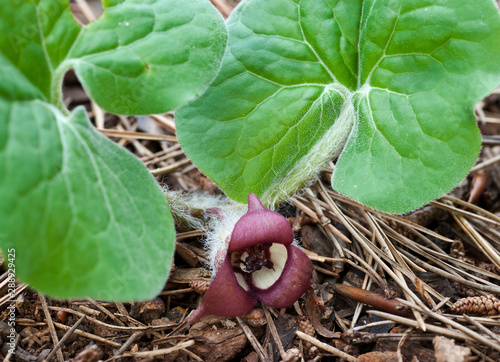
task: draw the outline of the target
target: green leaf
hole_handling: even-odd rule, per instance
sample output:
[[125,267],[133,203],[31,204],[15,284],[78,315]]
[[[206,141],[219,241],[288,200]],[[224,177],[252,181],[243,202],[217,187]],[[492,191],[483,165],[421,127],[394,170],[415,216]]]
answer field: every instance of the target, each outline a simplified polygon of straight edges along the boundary
[[66,58],[70,49],[81,30],[80,26],[75,22],[69,9],[69,2],[65,0],[38,0],[34,1],[16,0],[10,0],[2,4],[2,11],[0,15],[0,33],[4,35],[0,39],[0,88],[0,97],[11,100],[22,100],[37,99],[50,100],[54,89],[58,89],[60,85],[56,76],[56,70]]
[[78,108],[68,118],[54,107],[36,100],[27,102],[0,103],[2,114],[9,114],[8,119],[1,119],[3,124],[0,158],[0,172],[3,176],[0,182],[0,228],[2,235],[0,242],[3,250],[15,249],[16,277],[51,296],[59,298],[72,298],[89,297],[118,300],[149,299],[161,292],[169,272],[173,254],[175,233],[172,218],[161,191],[153,177],[145,171],[142,163],[127,151],[98,133],[90,123],[83,108]]
[[410,211],[449,191],[464,177],[477,158],[480,145],[480,135],[472,112],[474,104],[500,83],[500,17],[493,1],[395,0],[386,2],[351,0],[243,0],[227,21],[229,32],[228,49],[219,75],[202,97],[176,112],[177,134],[183,148],[194,163],[236,201],[244,202],[247,194],[254,191],[266,205],[273,205],[289,197],[316,175],[327,162],[338,156],[331,185],[340,192],[369,206],[389,212],[400,213]]
[[221,16],[208,0],[185,1],[179,0],[130,0],[125,2],[115,1],[107,5],[101,18],[86,27],[76,43],[71,53],[75,70],[84,87],[99,105],[110,112],[124,114],[147,114],[164,112],[182,105],[200,96],[217,74],[227,41],[226,29]]
[[84,110],[79,108],[69,115],[62,102],[61,85],[65,72],[73,66],[90,95],[106,110],[122,113],[147,113],[166,112],[199,96],[215,76],[224,52],[227,36],[222,18],[206,0],[154,0],[130,1],[107,0],[103,17],[84,29],[74,21],[67,0],[7,0],[0,14],[0,82],[0,218],[0,249],[6,254],[15,248],[15,277],[52,297],[63,298],[89,297],[123,301],[153,298],[162,289],[169,272],[175,246],[175,231],[172,218],[161,189],[144,165],[130,153],[104,137],[92,127]]

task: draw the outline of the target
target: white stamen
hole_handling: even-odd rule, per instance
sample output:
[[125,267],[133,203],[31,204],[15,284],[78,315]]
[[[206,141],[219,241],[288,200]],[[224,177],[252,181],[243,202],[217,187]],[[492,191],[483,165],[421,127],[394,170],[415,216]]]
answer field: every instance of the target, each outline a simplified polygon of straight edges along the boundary
[[247,272],[248,274],[249,270],[246,267],[246,263],[245,263],[248,257],[249,257],[249,253],[246,251],[244,251],[240,258],[241,262],[240,264],[240,268],[243,272]]

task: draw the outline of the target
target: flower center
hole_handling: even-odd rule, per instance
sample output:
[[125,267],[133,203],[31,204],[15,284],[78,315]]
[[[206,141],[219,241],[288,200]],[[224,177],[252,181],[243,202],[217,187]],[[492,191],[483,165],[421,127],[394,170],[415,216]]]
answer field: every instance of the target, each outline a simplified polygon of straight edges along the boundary
[[263,244],[259,244],[255,246],[247,248],[239,252],[236,252],[231,255],[231,260],[234,267],[239,267],[243,272],[248,273],[252,273],[261,269],[265,267],[269,269],[273,269],[274,264],[271,260],[270,248],[272,244],[270,243]]

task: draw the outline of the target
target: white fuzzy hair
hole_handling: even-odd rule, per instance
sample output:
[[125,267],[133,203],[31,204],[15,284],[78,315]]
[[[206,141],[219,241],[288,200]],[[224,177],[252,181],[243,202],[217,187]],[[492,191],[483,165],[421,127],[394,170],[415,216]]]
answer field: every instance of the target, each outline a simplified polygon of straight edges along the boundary
[[[211,271],[214,276],[225,256],[230,237],[236,223],[248,210],[248,206],[234,201],[223,195],[209,195],[199,192],[186,193],[173,191],[164,188],[164,192],[175,221],[193,229],[206,229],[206,235],[202,240],[204,243],[204,249],[207,250],[209,262],[207,266]],[[201,218],[192,215],[192,210],[199,210],[201,213]],[[210,209],[217,209],[216,213],[210,211]]]

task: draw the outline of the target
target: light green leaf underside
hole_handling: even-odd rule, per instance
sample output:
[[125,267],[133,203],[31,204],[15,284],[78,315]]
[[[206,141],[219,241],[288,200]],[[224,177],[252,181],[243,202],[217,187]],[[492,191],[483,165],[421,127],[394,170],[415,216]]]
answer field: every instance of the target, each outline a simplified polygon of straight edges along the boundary
[[90,123],[83,108],[78,108],[68,119],[56,109],[40,101],[8,103],[0,100],[2,131],[0,137],[0,216],[0,247],[5,251],[13,247],[16,251],[16,277],[52,297],[63,298],[91,297],[101,299],[126,300],[149,299],[158,294],[163,287],[172,261],[175,232],[171,215],[154,178],[143,170],[143,164],[125,150],[98,133]]
[[412,210],[450,190],[464,177],[476,159],[480,144],[480,137],[472,112],[473,104],[500,83],[500,16],[492,1],[392,1],[388,2],[333,0],[244,0],[227,21],[229,29],[229,47],[220,74],[203,97],[176,112],[178,137],[188,156],[233,199],[244,203],[248,193],[255,192],[270,206],[290,196],[327,162],[342,152],[336,165],[332,181],[334,188],[350,197],[381,210],[400,213]]
[[75,70],[85,88],[101,107],[113,113],[138,114],[161,113],[178,107],[200,96],[217,74],[227,41],[227,32],[221,16],[207,0],[129,0],[123,3],[114,1],[113,6],[104,9],[102,17],[85,28],[71,52]]

